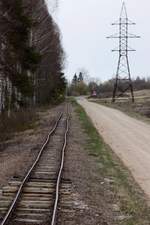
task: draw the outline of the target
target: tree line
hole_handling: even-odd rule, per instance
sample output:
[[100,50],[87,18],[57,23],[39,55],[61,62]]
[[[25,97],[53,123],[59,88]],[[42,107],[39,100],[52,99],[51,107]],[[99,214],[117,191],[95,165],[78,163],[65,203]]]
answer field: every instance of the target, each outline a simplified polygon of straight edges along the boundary
[[[80,72],[79,75],[75,74],[72,79],[71,83],[68,86],[68,95],[73,95],[77,96],[82,95],[93,95],[93,93],[95,93],[100,97],[112,97],[112,93],[114,88],[115,79],[110,79],[104,82],[101,82],[100,80],[92,78],[88,75]],[[146,89],[150,89],[150,78],[141,78],[139,76],[132,80],[133,86],[135,91]],[[87,77],[87,75],[88,76],[88,80]]]
[[[100,97],[111,97],[112,95],[112,94],[114,87],[115,79],[111,79],[109,80],[104,82],[99,84],[100,85],[95,84],[95,88],[97,92]],[[134,91],[137,91],[145,89],[150,89],[150,78],[142,78],[138,76],[134,79],[132,79],[133,87]]]
[[78,76],[75,72],[75,76],[74,74],[71,84],[69,84],[67,89],[68,95],[78,96],[79,95],[86,95],[88,92],[88,87],[86,83],[85,84],[85,79],[84,75],[86,75],[82,72],[81,73],[80,71]]
[[0,3],[0,112],[2,113],[7,111],[9,115],[12,110],[18,110],[21,108],[44,104],[54,101],[60,100],[64,97],[66,82],[62,72],[64,65],[64,52],[61,43],[61,37],[59,29],[49,12],[45,0],[1,0]]

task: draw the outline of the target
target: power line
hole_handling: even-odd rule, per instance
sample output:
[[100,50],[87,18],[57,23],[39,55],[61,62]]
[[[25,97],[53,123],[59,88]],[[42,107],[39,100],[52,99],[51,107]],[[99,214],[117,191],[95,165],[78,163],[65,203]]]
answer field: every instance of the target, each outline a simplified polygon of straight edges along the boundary
[[134,51],[136,51],[135,50],[129,47],[129,39],[132,38],[139,38],[141,37],[133,34],[130,34],[129,31],[129,26],[131,25],[135,25],[135,23],[134,23],[128,19],[128,17],[125,2],[123,2],[121,11],[119,21],[116,22],[111,24],[114,25],[119,26],[119,31],[117,34],[109,36],[108,38],[115,38],[119,39],[119,48],[112,50],[114,52],[118,52],[119,54],[119,58],[118,62],[116,75],[113,93],[112,100],[112,102],[115,102],[117,97],[120,97],[124,95],[124,93],[130,90],[132,99],[132,102],[134,102],[134,97],[133,86],[131,76],[129,61],[128,53]]

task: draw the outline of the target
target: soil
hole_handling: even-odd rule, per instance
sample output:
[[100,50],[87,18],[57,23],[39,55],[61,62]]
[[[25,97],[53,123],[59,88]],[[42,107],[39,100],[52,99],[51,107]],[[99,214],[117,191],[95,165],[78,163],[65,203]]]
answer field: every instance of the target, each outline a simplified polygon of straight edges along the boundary
[[[117,204],[117,199],[111,188],[110,182],[112,182],[109,178],[104,179],[104,175],[100,173],[100,165],[97,161],[97,158],[86,148],[88,141],[88,136],[85,132],[77,115],[71,106],[71,116],[68,142],[66,152],[65,165],[63,177],[63,180],[70,183],[71,194],[70,199],[66,199],[66,208],[60,206],[58,218],[58,225],[111,225],[122,224],[117,221],[121,221],[125,218],[120,213]],[[20,134],[16,134],[15,138],[9,141],[5,150],[0,152],[0,185],[2,186],[6,185],[13,176],[20,177],[24,176],[27,169],[31,164],[49,131],[54,119],[59,111],[60,111],[62,106],[61,106],[39,113],[40,119],[35,130],[28,130]],[[97,119],[97,114],[94,114],[94,118]],[[88,103],[82,101],[83,105]]]
[[92,120],[95,126],[100,134],[104,139],[107,144],[108,144],[124,163],[128,167],[136,181],[137,181],[146,194],[150,201],[150,172],[149,174],[150,168],[150,148],[149,150],[150,142],[150,125],[148,124],[133,118],[118,110],[106,107],[95,103],[89,102],[85,98],[80,98],[78,101],[84,108],[89,116]]
[[0,155],[0,188],[8,183],[8,181],[14,177],[19,177],[19,178],[23,177],[35,158],[50,129],[52,126],[53,122],[56,117],[58,112],[61,110],[62,106],[59,106],[42,112],[38,112],[39,116],[40,119],[38,120],[35,128],[30,130],[26,130],[25,132],[16,133],[12,139],[4,143],[3,144],[3,149],[1,146]]
[[146,122],[150,122],[150,90],[142,90],[138,91],[135,91],[134,94],[135,98],[135,102],[133,104],[129,96],[130,96],[130,92],[128,95],[128,98],[124,97],[117,98],[115,103],[112,103],[112,99],[111,97],[112,93],[110,93],[109,97],[101,98],[90,98],[89,97],[90,101],[102,104],[102,105],[114,108],[124,112],[133,117],[137,118]]
[[[69,215],[65,212],[64,214],[60,209],[59,216],[59,225],[115,225],[115,215],[110,203],[113,203],[114,196],[110,189],[110,185],[104,184],[104,179],[99,170],[99,165],[96,161],[96,158],[89,153],[85,147],[88,140],[87,134],[85,133],[77,116],[72,107],[72,114],[70,122],[70,128],[64,170],[63,179],[71,183],[71,193],[69,205],[70,210]],[[13,176],[18,177],[23,177],[29,166],[30,166],[36,155],[38,150],[43,142],[52,124],[53,120],[62,106],[61,106],[40,113],[40,120],[38,121],[38,125],[35,130],[30,130],[17,134],[14,139],[8,141],[7,146],[4,150],[0,152],[0,183],[1,187],[7,184]]]
[[115,224],[115,215],[110,205],[113,201],[113,194],[108,186],[104,184],[102,185],[104,178],[100,173],[99,166],[94,156],[91,155],[89,151],[85,149],[85,145],[88,140],[88,136],[84,131],[82,127],[79,119],[73,109],[72,113],[70,129],[67,149],[65,163],[65,168],[63,178],[71,181],[72,185],[72,198],[73,196],[72,208],[75,209],[74,215],[73,212],[70,220],[70,215],[63,214],[60,209],[59,221],[59,225],[111,225]]

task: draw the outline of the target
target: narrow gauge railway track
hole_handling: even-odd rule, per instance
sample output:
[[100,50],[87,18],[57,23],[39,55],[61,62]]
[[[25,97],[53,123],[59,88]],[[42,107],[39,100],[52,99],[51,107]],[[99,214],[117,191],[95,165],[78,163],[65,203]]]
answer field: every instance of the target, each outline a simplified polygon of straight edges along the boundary
[[[67,137],[69,129],[69,116],[68,105],[67,107],[67,113],[63,114],[62,112],[58,117],[57,120],[48,135],[45,142],[40,150],[38,155],[35,161],[27,173],[23,181],[14,180],[10,181],[10,186],[5,187],[3,190],[2,200],[4,206],[0,208],[0,212],[5,214],[4,218],[0,224],[3,225],[26,225],[30,224],[45,225],[49,224],[54,225],[56,224],[56,220],[58,207],[59,197],[60,194],[68,194],[70,187],[70,183],[66,181],[61,184],[61,180],[64,164],[65,155],[65,151],[67,143]],[[7,206],[9,209],[6,214],[6,210]]]

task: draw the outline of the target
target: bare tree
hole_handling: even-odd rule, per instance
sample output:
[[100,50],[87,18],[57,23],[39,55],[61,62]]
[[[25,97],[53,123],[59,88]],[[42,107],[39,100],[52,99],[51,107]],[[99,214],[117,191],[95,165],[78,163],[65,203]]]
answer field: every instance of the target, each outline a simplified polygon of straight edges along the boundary
[[[49,13],[46,2],[43,0],[1,0],[0,5],[0,79],[0,111],[6,109],[10,115],[11,106],[17,108],[21,106],[21,105],[35,103],[33,104],[48,102],[55,95],[64,91],[65,85],[65,80],[62,73],[64,58],[64,53],[61,44],[60,31]],[[51,1],[53,10],[57,5],[58,1]],[[31,97],[33,91],[32,102]]]

